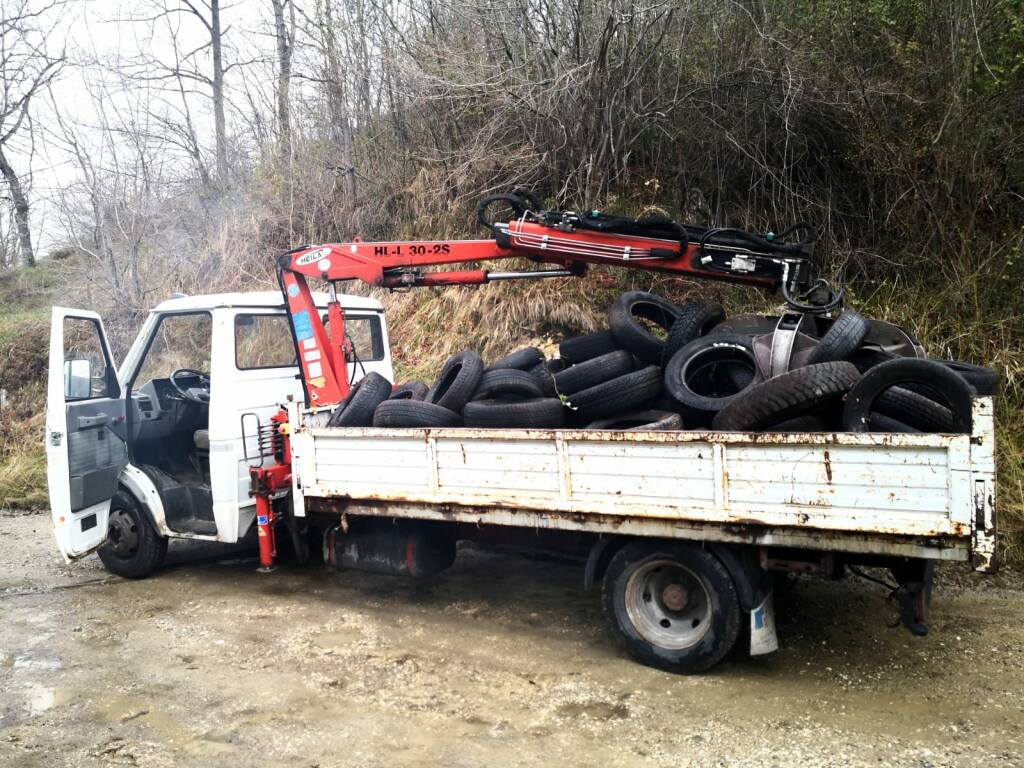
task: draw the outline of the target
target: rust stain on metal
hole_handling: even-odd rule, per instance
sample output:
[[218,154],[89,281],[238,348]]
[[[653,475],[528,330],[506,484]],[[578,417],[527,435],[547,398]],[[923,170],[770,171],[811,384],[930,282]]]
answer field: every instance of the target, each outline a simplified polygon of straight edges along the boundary
[[747,526],[751,525],[756,526],[767,526],[766,522],[756,518],[742,517],[734,517],[730,519],[730,524],[743,526]]
[[[787,503],[791,506],[825,508],[832,508],[831,502],[825,498],[819,498],[799,499],[795,496],[791,496]],[[807,522],[808,516],[804,513],[798,513],[797,518],[801,524]]]
[[[627,515],[563,512],[546,509],[518,510],[530,515],[529,527],[614,532],[622,530],[629,534],[703,540],[719,540],[773,546],[797,546],[801,548],[897,554],[944,559],[967,560],[970,553],[963,543],[938,532],[911,536],[893,529],[875,531],[871,535],[821,530],[794,530],[792,526],[771,524],[752,518],[735,518],[709,527],[658,517],[643,520]],[[313,497],[308,500],[309,510],[317,513],[403,517],[454,521],[478,525],[521,526],[525,523],[517,517],[516,510],[470,505],[441,503],[427,505],[361,500],[350,507],[331,498]],[[810,518],[801,514],[797,524],[805,524]]]
[[[846,481],[847,466],[858,457],[843,446],[860,450],[895,449],[894,456],[883,455],[879,464],[904,465],[900,449],[966,452],[968,435],[821,433],[617,433],[586,431],[435,429],[321,428],[299,429],[315,459],[314,441],[330,437],[329,448],[345,447],[339,438],[401,439],[403,451],[418,451],[421,436],[429,446],[406,482],[391,484],[335,472],[304,489],[309,511],[341,513],[351,506],[361,509],[348,514],[395,515],[467,523],[550,528],[579,531],[750,542],[818,549],[852,547],[854,551],[885,551],[954,558],[921,551],[932,547],[954,549],[956,559],[966,559],[972,543],[978,554],[992,556],[983,535],[992,529],[991,485],[973,494],[976,510],[971,525],[952,521],[947,510],[922,510],[942,519],[911,519],[903,513],[894,520],[881,514],[886,503],[895,503],[902,491],[887,492],[897,484],[885,482],[873,490],[881,497],[865,508],[856,494],[856,483]],[[700,467],[702,485],[690,503],[668,487],[666,478],[638,467],[627,474],[636,494],[620,483],[598,482],[587,486],[591,475],[615,473],[615,457],[632,458],[621,446],[690,446],[680,453],[715,465]],[[778,476],[778,453],[743,450],[756,445],[784,447],[781,462],[799,461],[804,473],[790,478],[794,488],[783,493],[757,494],[757,482],[769,488],[787,480]],[[504,484],[490,479],[477,483],[460,467],[454,443],[458,443],[463,467],[469,467],[468,454],[474,452],[474,465],[488,465],[500,475],[508,470],[510,480]],[[556,440],[558,467],[536,458],[522,459],[535,445]],[[730,499],[729,457],[735,457],[737,499]],[[546,481],[538,484],[515,479],[524,461],[526,470]],[[931,464],[923,460],[932,474],[949,471],[945,464]],[[808,461],[823,460],[824,472],[809,467]],[[476,452],[479,441],[488,448],[478,461]],[[573,481],[573,472],[585,476],[577,490]],[[501,449],[502,443],[515,443],[507,455]],[[831,449],[842,453],[834,467]],[[597,466],[603,469],[587,474],[581,468]],[[973,543],[959,540],[975,532]],[[754,458],[748,472],[745,457]]]

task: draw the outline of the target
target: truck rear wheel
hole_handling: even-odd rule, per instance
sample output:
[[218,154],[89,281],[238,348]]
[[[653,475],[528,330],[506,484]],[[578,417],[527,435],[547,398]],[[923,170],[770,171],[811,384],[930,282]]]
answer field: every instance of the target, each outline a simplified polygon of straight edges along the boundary
[[726,568],[714,555],[692,544],[664,542],[633,542],[620,549],[610,560],[603,582],[603,602],[606,618],[619,643],[639,662],[668,671],[683,674],[703,672],[718,664],[735,645],[740,632],[741,612],[736,589]]
[[125,490],[119,490],[112,499],[108,525],[108,541],[99,549],[97,554],[108,572],[127,578],[138,579],[148,576],[163,564],[167,549],[167,539],[159,535],[134,497]]

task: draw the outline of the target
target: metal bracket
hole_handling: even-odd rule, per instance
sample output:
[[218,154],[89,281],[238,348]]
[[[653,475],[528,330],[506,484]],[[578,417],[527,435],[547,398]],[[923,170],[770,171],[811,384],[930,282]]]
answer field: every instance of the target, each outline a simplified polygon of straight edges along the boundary
[[246,412],[241,415],[240,420],[243,454],[243,459],[249,468],[257,468],[262,466],[264,457],[261,450],[257,446],[257,454],[251,457],[248,451],[248,440],[249,434],[246,430],[246,418],[254,420],[256,424],[255,432],[251,435],[256,438],[257,444],[259,447],[259,436],[262,430],[262,425],[259,416],[254,412]]

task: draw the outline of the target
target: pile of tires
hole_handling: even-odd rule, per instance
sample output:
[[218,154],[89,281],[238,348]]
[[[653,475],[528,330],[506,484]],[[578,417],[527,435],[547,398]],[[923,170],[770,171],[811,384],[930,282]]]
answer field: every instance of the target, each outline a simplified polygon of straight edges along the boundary
[[[608,310],[608,328],[560,342],[558,358],[549,359],[536,347],[523,348],[488,365],[470,349],[448,358],[432,384],[417,380],[395,387],[373,372],[359,381],[328,421],[331,426],[370,426],[390,428],[436,428],[451,427],[652,431],[695,430],[814,432],[971,432],[972,395],[992,395],[998,383],[994,371],[961,362],[922,358],[917,343],[895,344],[875,324],[852,310],[831,319],[813,318],[782,371],[772,359],[779,318],[758,316],[729,317],[718,303],[698,299],[678,305],[650,292],[631,291],[621,294]],[[898,337],[912,338],[896,328]]]

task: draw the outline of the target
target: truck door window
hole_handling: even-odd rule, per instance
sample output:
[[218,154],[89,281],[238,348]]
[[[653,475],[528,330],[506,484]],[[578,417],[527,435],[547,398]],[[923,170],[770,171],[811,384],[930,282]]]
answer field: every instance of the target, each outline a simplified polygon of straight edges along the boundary
[[167,377],[176,369],[189,368],[205,372],[210,372],[210,355],[212,332],[212,320],[209,312],[167,315],[162,318],[156,330],[134,381],[144,382]]
[[[364,362],[379,361],[384,359],[384,348],[380,320],[378,316],[364,315],[355,316],[346,314],[345,319],[345,327],[346,333],[352,342],[354,351],[359,360]],[[329,320],[325,314],[323,321],[329,333]]]
[[283,314],[240,314],[235,317],[234,327],[236,367],[242,370],[297,366],[295,347],[290,333],[288,316]]
[[65,399],[69,401],[115,397],[120,393],[113,370],[101,340],[99,325],[93,319],[69,316],[64,318],[64,385]]

